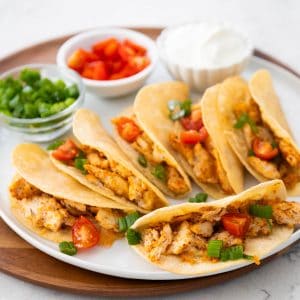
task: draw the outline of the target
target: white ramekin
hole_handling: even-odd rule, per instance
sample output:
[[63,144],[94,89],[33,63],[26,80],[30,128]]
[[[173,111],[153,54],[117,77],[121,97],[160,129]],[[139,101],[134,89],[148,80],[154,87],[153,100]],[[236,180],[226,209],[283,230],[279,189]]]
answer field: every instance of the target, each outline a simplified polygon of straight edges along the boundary
[[212,68],[206,68],[188,67],[181,64],[175,61],[170,59],[167,55],[165,49],[165,42],[168,35],[173,31],[183,26],[197,24],[202,23],[200,22],[196,23],[191,23],[169,27],[163,30],[159,36],[157,40],[157,44],[160,58],[163,62],[171,75],[174,79],[183,81],[189,85],[189,87],[195,91],[202,92],[207,88],[218,83],[223,81],[227,77],[236,75],[242,72],[246,66],[253,52],[253,47],[247,36],[243,33],[234,28],[230,25],[223,23],[219,23],[237,33],[246,41],[246,47],[245,56],[241,59],[232,64],[220,67]]
[[66,41],[60,48],[57,54],[56,60],[58,65],[62,67],[68,68],[67,63],[67,59],[76,49],[81,48],[88,50],[90,50],[93,44],[109,37],[114,37],[120,40],[127,38],[143,46],[147,49],[147,55],[149,56],[151,63],[143,70],[136,74],[126,78],[115,80],[93,80],[82,78],[83,82],[89,91],[105,97],[116,97],[128,94],[140,88],[145,82],[152,72],[158,60],[157,48],[155,43],[152,39],[141,33],[132,30],[120,28],[100,28],[95,30],[84,32],[74,36]]

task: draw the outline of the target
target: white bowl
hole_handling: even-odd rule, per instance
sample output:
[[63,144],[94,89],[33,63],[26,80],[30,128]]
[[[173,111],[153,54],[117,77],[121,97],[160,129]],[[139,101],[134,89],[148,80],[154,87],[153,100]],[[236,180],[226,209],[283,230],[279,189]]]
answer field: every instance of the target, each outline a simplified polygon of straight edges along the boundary
[[193,67],[185,65],[176,60],[169,57],[166,52],[166,40],[171,33],[181,27],[188,26],[196,26],[202,22],[191,23],[170,27],[163,30],[157,40],[157,44],[160,58],[162,60],[172,77],[185,82],[195,91],[202,92],[207,88],[218,83],[223,81],[227,77],[239,74],[246,66],[253,52],[253,47],[249,39],[245,35],[228,24],[216,22],[203,22],[206,24],[220,25],[227,29],[229,29],[240,36],[246,42],[246,48],[245,55],[240,59],[232,63],[223,65],[220,67]]
[[58,51],[56,59],[59,66],[68,68],[67,63],[68,58],[76,49],[81,48],[87,50],[91,50],[91,46],[95,43],[110,37],[114,37],[120,40],[127,38],[143,46],[147,49],[147,54],[151,61],[149,65],[139,73],[123,79],[113,80],[93,80],[82,78],[83,81],[89,91],[93,92],[105,97],[114,97],[126,95],[138,89],[142,86],[153,70],[158,58],[156,43],[150,38],[143,34],[132,30],[119,28],[101,28],[95,30],[84,32],[74,36],[65,42]]

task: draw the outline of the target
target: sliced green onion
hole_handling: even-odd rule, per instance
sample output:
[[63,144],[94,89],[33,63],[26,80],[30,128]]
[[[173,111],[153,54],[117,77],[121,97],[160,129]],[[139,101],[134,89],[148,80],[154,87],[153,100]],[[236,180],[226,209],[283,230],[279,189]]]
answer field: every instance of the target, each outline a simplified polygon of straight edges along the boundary
[[72,256],[76,254],[77,253],[77,249],[74,244],[73,242],[64,241],[60,243],[59,244],[59,248],[62,253]]
[[246,123],[248,123],[251,128],[251,130],[255,133],[259,132],[258,131],[257,127],[255,123],[249,116],[247,113],[243,113],[237,120],[235,124],[234,123],[234,128],[240,129],[243,128]]
[[249,149],[248,154],[248,156],[255,156],[255,151],[254,153],[253,149]]
[[186,100],[180,103],[180,105],[181,109],[185,112],[185,116],[187,116],[191,114],[191,109],[192,103],[190,99]]
[[254,204],[252,205],[250,205],[249,211],[251,215],[258,217],[269,219],[273,218],[272,217],[272,206],[268,205],[264,205]]
[[176,100],[171,100],[169,101],[168,102],[168,107],[169,111],[173,111],[178,107],[180,107],[180,101]]
[[118,221],[118,225],[120,233],[121,232],[126,232],[131,226],[141,215],[140,216],[139,212],[134,212],[132,213],[127,215],[127,216],[119,218]]
[[235,246],[233,246],[226,248],[222,249],[220,255],[220,260],[222,261],[235,260],[243,258],[244,254],[243,253],[243,246],[239,245]]
[[84,174],[86,171],[84,167],[84,166],[87,162],[87,159],[83,158],[77,158],[79,157],[75,158],[74,162],[74,166],[78,169],[82,171]]
[[120,232],[126,232],[127,230],[127,225],[125,217],[120,217],[122,218],[118,218],[118,228]]
[[61,140],[57,140],[53,142],[47,146],[47,150],[54,150],[61,146],[63,144],[64,144],[65,141]]
[[196,197],[189,198],[189,202],[193,203],[197,203],[206,202],[208,195],[209,194],[203,193],[198,193],[194,196]]
[[158,179],[162,181],[166,181],[166,170],[164,166],[160,164],[158,166],[157,164],[152,172],[153,175]]
[[146,159],[144,155],[139,155],[138,160],[138,162],[142,167],[146,168],[148,164]]
[[126,237],[129,245],[135,245],[140,243],[141,238],[141,234],[138,232],[132,229],[128,229],[127,232]]
[[170,112],[169,116],[171,120],[173,120],[174,121],[186,116],[190,115],[191,111],[191,107],[192,103],[191,100],[188,99],[188,100],[181,102],[183,101],[174,100],[170,100],[168,103],[168,108]]
[[140,216],[139,212],[135,211],[137,212],[134,212],[130,214],[129,214],[125,217],[127,226],[127,228],[130,228],[139,217],[140,219],[141,214]]
[[270,219],[266,219],[268,226],[270,230],[271,232],[273,228],[273,225]]
[[274,141],[273,140],[271,144],[272,148],[278,148],[278,144]]
[[211,240],[208,242],[207,251],[207,255],[210,257],[219,258],[220,256],[221,250],[223,245],[223,241],[221,240]]
[[254,258],[255,257],[250,255],[244,254],[243,253],[243,258],[249,260],[253,260]]

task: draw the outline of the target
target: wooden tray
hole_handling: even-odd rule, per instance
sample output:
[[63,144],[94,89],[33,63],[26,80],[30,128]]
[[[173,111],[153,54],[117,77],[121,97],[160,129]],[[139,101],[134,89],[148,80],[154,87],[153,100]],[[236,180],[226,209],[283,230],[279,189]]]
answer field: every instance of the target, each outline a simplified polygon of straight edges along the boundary
[[[0,270],[4,272],[27,281],[44,286],[68,291],[76,293],[100,295],[105,296],[153,296],[177,293],[194,289],[199,289],[241,276],[244,274],[257,268],[254,264],[229,272],[203,278],[182,280],[166,281],[150,281],[125,279],[104,275],[81,269],[57,260],[41,252],[33,247],[18,236],[0,219]],[[0,61],[0,72],[19,65],[25,64],[42,62],[55,63],[56,52],[59,47],[69,36],[65,36],[26,48],[7,57]],[[255,50],[255,55],[280,66],[297,76],[300,77],[298,73],[279,61],[260,51]],[[157,28],[134,28],[155,39],[162,29]],[[262,265],[276,257],[281,255],[298,242],[295,243],[286,248],[274,255],[262,261]]]

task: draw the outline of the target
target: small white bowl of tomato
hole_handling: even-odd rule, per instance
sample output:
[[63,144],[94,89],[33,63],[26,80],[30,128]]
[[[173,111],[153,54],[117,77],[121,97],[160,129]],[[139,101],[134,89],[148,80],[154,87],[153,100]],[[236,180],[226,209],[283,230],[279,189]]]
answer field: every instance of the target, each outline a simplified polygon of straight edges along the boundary
[[62,67],[70,68],[76,71],[82,78],[84,83],[89,90],[105,97],[116,97],[128,94],[138,89],[142,86],[153,70],[158,58],[155,41],[143,34],[132,30],[119,28],[102,28],[100,29],[84,32],[74,36],[65,42],[60,48],[57,54],[57,64]]

